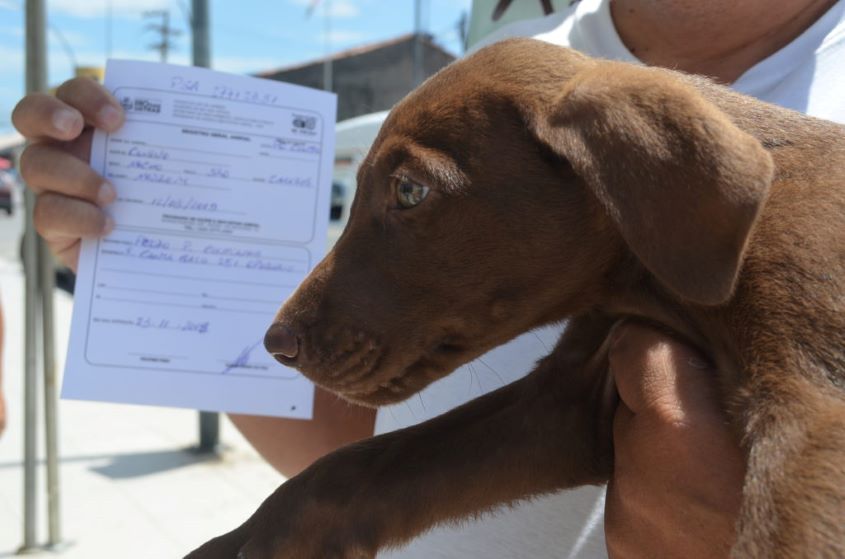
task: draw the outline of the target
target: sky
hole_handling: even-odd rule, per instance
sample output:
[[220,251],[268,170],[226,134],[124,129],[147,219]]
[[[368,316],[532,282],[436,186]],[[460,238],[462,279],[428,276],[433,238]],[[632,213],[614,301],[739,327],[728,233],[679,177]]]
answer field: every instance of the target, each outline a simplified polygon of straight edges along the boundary
[[[388,39],[414,31],[414,0],[320,0],[309,18],[309,7],[315,0],[209,0],[211,12],[212,65],[214,69],[236,73],[251,73],[321,58],[326,53]],[[54,87],[72,76],[74,65],[103,66],[109,49],[111,57],[158,61],[159,53],[148,48],[160,38],[147,25],[161,22],[161,18],[144,17],[144,11],[169,8],[171,26],[181,34],[174,39],[175,49],[168,58],[169,63],[188,64],[190,59],[190,37],[186,15],[189,10],[190,0],[47,0],[48,18],[48,82]],[[24,0],[0,0],[0,135],[11,132],[10,112],[24,93]],[[456,25],[462,12],[469,10],[471,0],[422,0],[422,27],[443,47],[457,55],[462,51]],[[107,24],[107,5],[111,5],[111,26]],[[325,17],[328,13],[330,17],[328,28]]]

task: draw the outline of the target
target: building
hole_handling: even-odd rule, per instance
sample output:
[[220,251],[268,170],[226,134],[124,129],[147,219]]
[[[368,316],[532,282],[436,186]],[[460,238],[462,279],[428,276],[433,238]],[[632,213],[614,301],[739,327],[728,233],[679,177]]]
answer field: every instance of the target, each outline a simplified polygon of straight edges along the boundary
[[[320,89],[324,87],[324,66],[327,60],[331,63],[331,89],[338,94],[338,121],[378,111],[388,110],[417,85],[414,69],[416,34],[407,34],[394,39],[339,52],[325,58],[298,65],[262,72],[257,76]],[[433,42],[430,35],[420,34],[422,69],[422,78],[428,77],[454,60],[454,56]]]

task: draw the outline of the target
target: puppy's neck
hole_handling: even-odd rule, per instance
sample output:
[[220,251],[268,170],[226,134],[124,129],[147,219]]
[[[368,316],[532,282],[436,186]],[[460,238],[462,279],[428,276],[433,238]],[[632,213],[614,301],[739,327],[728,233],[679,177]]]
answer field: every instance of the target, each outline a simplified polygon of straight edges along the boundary
[[611,11],[614,23],[622,40],[631,52],[646,64],[665,67],[708,76],[726,84],[732,83],[752,66],[785,46],[810,26],[835,4],[836,0],[750,0],[742,2],[731,0],[611,0]]
[[595,309],[605,315],[619,319],[633,319],[651,324],[674,334],[699,348],[710,357],[714,357],[709,350],[720,349],[722,345],[720,341],[714,338],[713,334],[701,320],[701,312],[708,314],[707,308],[685,302],[658,281],[629,250],[624,249],[617,252],[615,264],[609,269],[605,278],[599,283],[602,287]]

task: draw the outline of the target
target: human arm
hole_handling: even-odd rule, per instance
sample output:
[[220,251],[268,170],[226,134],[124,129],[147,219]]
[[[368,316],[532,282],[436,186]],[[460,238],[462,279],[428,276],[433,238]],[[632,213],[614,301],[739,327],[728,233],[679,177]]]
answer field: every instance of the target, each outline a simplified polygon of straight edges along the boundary
[[626,325],[617,335],[610,353],[610,364],[621,401],[614,417],[614,472],[608,486],[605,516],[605,528],[608,550],[611,558],[671,557],[710,558],[727,557],[735,538],[734,525],[738,515],[745,471],[745,458],[719,404],[715,372],[695,351],[651,329],[637,325]]
[[317,386],[315,393],[313,420],[308,421],[273,417],[228,414],[237,428],[266,461],[286,477],[293,477],[317,459],[340,447],[373,435],[376,410],[348,403]]

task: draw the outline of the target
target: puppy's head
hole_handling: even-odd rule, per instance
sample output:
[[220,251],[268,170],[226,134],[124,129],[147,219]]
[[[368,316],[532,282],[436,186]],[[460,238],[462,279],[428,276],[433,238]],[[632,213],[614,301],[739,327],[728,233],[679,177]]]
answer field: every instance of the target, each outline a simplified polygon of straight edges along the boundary
[[[394,108],[358,173],[358,188],[347,227],[337,244],[281,309],[264,343],[283,364],[294,366],[317,383],[354,401],[376,405],[402,400],[462,364],[528,329],[598,305],[610,286],[609,270],[632,252],[654,274],[683,295],[706,302],[722,301],[732,289],[747,234],[761,200],[758,186],[742,178],[753,173],[770,174],[771,162],[756,142],[745,136],[689,89],[670,83],[679,91],[664,95],[666,78],[619,67],[632,75],[617,79],[617,70],[567,50],[531,41],[511,41],[487,49],[444,70]],[[676,245],[688,241],[683,232],[656,231],[655,216],[670,206],[685,229],[699,227],[680,218],[700,212],[677,207],[677,188],[703,194],[695,202],[711,212],[724,196],[699,184],[723,181],[727,177],[736,212],[723,218],[731,223],[708,244],[719,278],[700,281]],[[708,124],[704,148],[687,118],[716,118],[714,131]],[[738,164],[727,164],[726,150],[735,150]]]

